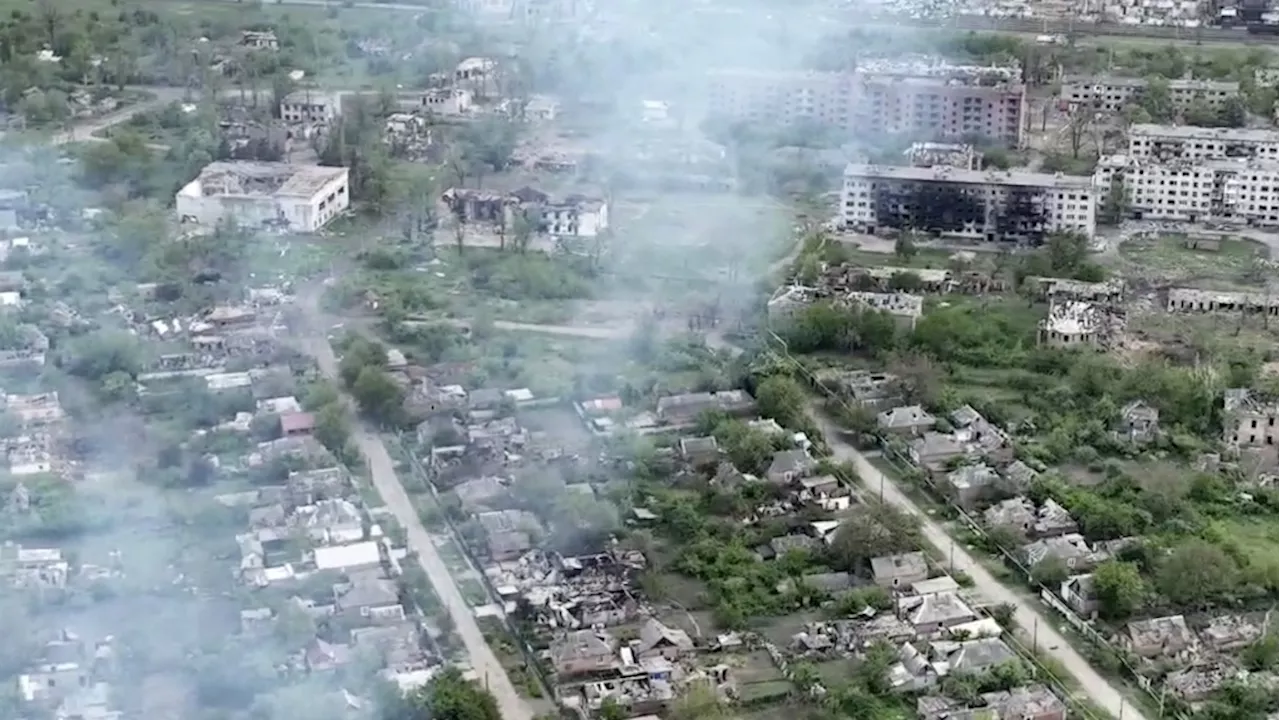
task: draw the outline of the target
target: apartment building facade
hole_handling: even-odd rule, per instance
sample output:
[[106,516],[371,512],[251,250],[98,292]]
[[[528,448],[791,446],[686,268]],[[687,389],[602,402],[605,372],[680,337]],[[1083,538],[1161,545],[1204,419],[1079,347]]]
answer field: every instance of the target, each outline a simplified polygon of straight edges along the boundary
[[987,241],[1008,241],[1038,246],[1052,232],[1076,232],[1092,237],[1096,228],[1096,197],[1091,178],[1039,173],[983,171],[946,167],[898,167],[852,164],[846,168],[841,196],[841,221],[844,227],[871,233],[881,229],[909,230]]
[[1274,227],[1280,224],[1280,174],[1275,161],[1237,160],[1179,161],[1163,163],[1121,155],[1102,158],[1094,175],[1099,198],[1105,198],[1113,183],[1122,182],[1127,198],[1127,211],[1137,219],[1201,222],[1209,220],[1261,227]]
[[919,59],[910,61],[869,63],[850,73],[725,71],[711,72],[707,95],[709,116],[743,121],[788,124],[807,121],[837,127],[862,135],[910,135],[917,139],[948,140],[976,137],[1015,147],[1022,143],[1025,123],[1026,90],[1017,67],[961,66]]
[[1271,129],[1235,128],[1209,128],[1205,127],[1147,124],[1134,124],[1129,131],[1129,157],[1161,161],[1182,160],[1219,160],[1238,159],[1277,162],[1280,158],[1280,134]]
[[[1135,102],[1148,85],[1148,81],[1143,78],[1107,76],[1067,78],[1062,82],[1059,99],[1072,106],[1091,105],[1098,110],[1115,113]],[[1175,109],[1183,111],[1200,102],[1217,108],[1229,98],[1240,95],[1239,82],[1229,82],[1182,79],[1169,80],[1170,99]]]

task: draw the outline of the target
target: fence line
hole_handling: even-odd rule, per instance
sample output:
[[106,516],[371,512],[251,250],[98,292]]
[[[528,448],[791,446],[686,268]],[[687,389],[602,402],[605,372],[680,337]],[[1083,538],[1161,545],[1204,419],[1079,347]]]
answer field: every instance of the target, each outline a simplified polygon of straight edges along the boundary
[[532,668],[546,697],[555,700],[549,676],[538,659],[534,650],[506,612],[505,603],[492,581],[483,570],[480,561],[463,539],[460,531],[441,502],[440,494],[434,483],[431,473],[422,464],[415,453],[408,450],[401,434],[397,434],[396,442],[409,464],[411,471],[431,495],[441,517],[449,530],[449,536],[462,554],[469,568],[477,574],[489,600],[498,607],[497,617],[505,629],[515,641],[525,659],[526,668]]

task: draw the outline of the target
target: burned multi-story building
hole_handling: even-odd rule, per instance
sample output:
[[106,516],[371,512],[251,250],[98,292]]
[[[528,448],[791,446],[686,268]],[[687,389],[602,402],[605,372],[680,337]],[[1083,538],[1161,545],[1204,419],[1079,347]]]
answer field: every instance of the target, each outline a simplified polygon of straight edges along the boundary
[[938,235],[1039,245],[1048,233],[1070,231],[1092,237],[1095,231],[1095,193],[1091,178],[1054,174],[965,170],[951,167],[898,167],[852,164],[845,169],[840,218],[843,226],[870,233],[885,229],[926,232]]
[[1129,157],[1134,158],[1148,158],[1159,161],[1186,160],[1203,160],[1254,159],[1275,162],[1280,155],[1280,137],[1274,129],[1240,128],[1224,128],[1147,124],[1134,124],[1129,131]]
[[959,66],[931,58],[916,58],[903,61],[871,61],[848,73],[730,71],[712,72],[708,92],[708,113],[714,117],[786,124],[809,121],[846,129],[865,136],[905,135],[937,141],[975,136],[1011,146],[1021,145],[1023,137],[1026,93],[1019,66]]

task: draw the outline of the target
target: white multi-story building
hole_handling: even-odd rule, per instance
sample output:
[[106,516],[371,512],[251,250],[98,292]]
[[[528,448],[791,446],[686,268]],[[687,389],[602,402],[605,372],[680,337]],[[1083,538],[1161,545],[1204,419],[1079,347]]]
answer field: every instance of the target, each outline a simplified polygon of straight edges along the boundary
[[330,123],[341,114],[341,99],[339,95],[308,90],[300,90],[289,94],[281,100],[280,109],[281,120],[288,123]]
[[553,236],[596,237],[609,227],[608,208],[607,203],[601,199],[574,195],[566,198],[562,201],[551,201],[541,207],[542,223],[545,232]]
[[926,232],[991,241],[1015,241],[1038,245],[1051,232],[1077,232],[1091,237],[1095,231],[1096,200],[1092,181],[1089,177],[1023,172],[978,171],[949,167],[898,167],[852,164],[845,168],[840,217],[844,226],[870,232],[885,228]]
[[799,72],[721,71],[711,73],[708,91],[708,112],[711,116],[745,121],[785,124],[808,121],[865,134],[910,135],[917,139],[944,140],[975,136],[1014,146],[1022,143],[1025,115],[1025,90],[1019,67],[959,66],[925,58],[904,61],[868,63],[849,73]]
[[[1060,100],[1072,105],[1090,104],[1100,111],[1119,112],[1126,106],[1137,101],[1138,97],[1148,87],[1148,81],[1143,78],[1104,76],[1091,76],[1082,78],[1068,78],[1061,84]],[[1218,107],[1229,98],[1240,95],[1239,83],[1232,82],[1182,79],[1168,80],[1171,101],[1175,109],[1186,110],[1199,101],[1211,107]]]
[[458,88],[428,90],[423,94],[420,105],[422,110],[437,115],[447,117],[456,117],[467,113],[473,108],[473,93],[469,90]]
[[1274,163],[1279,159],[1280,133],[1273,129],[1227,128],[1146,124],[1134,124],[1129,131],[1129,156],[1133,158],[1150,158],[1158,161],[1248,159],[1266,160]]
[[1162,163],[1118,155],[1101,159],[1094,177],[1100,202],[1106,202],[1109,190],[1117,180],[1123,183],[1128,211],[1134,218],[1193,222],[1216,221],[1270,227],[1280,224],[1280,174],[1275,161],[1213,160],[1199,162],[1181,161]]
[[198,177],[179,190],[174,201],[180,221],[212,226],[229,219],[245,227],[270,226],[301,232],[314,232],[350,206],[348,168],[261,162],[215,162],[205,167]]

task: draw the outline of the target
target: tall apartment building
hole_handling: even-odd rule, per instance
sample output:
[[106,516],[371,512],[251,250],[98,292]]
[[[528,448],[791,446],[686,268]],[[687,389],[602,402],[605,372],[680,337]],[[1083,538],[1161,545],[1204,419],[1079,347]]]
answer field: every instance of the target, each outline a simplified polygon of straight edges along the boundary
[[1145,124],[1134,124],[1129,131],[1129,156],[1133,158],[1150,158],[1158,161],[1191,160],[1254,159],[1275,162],[1279,159],[1280,135],[1275,130],[1222,128]]
[[1010,241],[1035,245],[1043,241],[1047,233],[1069,231],[1094,235],[1096,202],[1091,178],[1040,173],[983,171],[946,167],[898,167],[852,164],[846,168],[841,196],[841,220],[844,226],[870,233],[882,228],[919,231],[990,241]]
[[[1063,80],[1059,98],[1070,105],[1091,104],[1097,109],[1109,112],[1119,112],[1127,105],[1134,103],[1149,83],[1143,78],[1104,76],[1096,77],[1070,78]],[[1231,82],[1181,79],[1169,80],[1170,98],[1175,110],[1187,110],[1199,101],[1211,107],[1220,106],[1226,99],[1240,94],[1239,82]]]
[[1196,161],[1182,160],[1165,163],[1120,155],[1102,158],[1094,175],[1099,198],[1105,198],[1110,187],[1119,177],[1127,194],[1128,209],[1134,218],[1193,222],[1214,221],[1268,227],[1280,225],[1280,173],[1274,160],[1214,160]]
[[1025,121],[1025,89],[1018,66],[990,67],[953,65],[934,60],[915,59],[906,61],[869,63],[850,73],[725,71],[711,73],[707,96],[709,115],[745,121],[787,124],[806,120],[842,128],[861,135],[908,135],[920,140],[954,140],[969,137],[979,137],[1012,146],[1021,145]]

